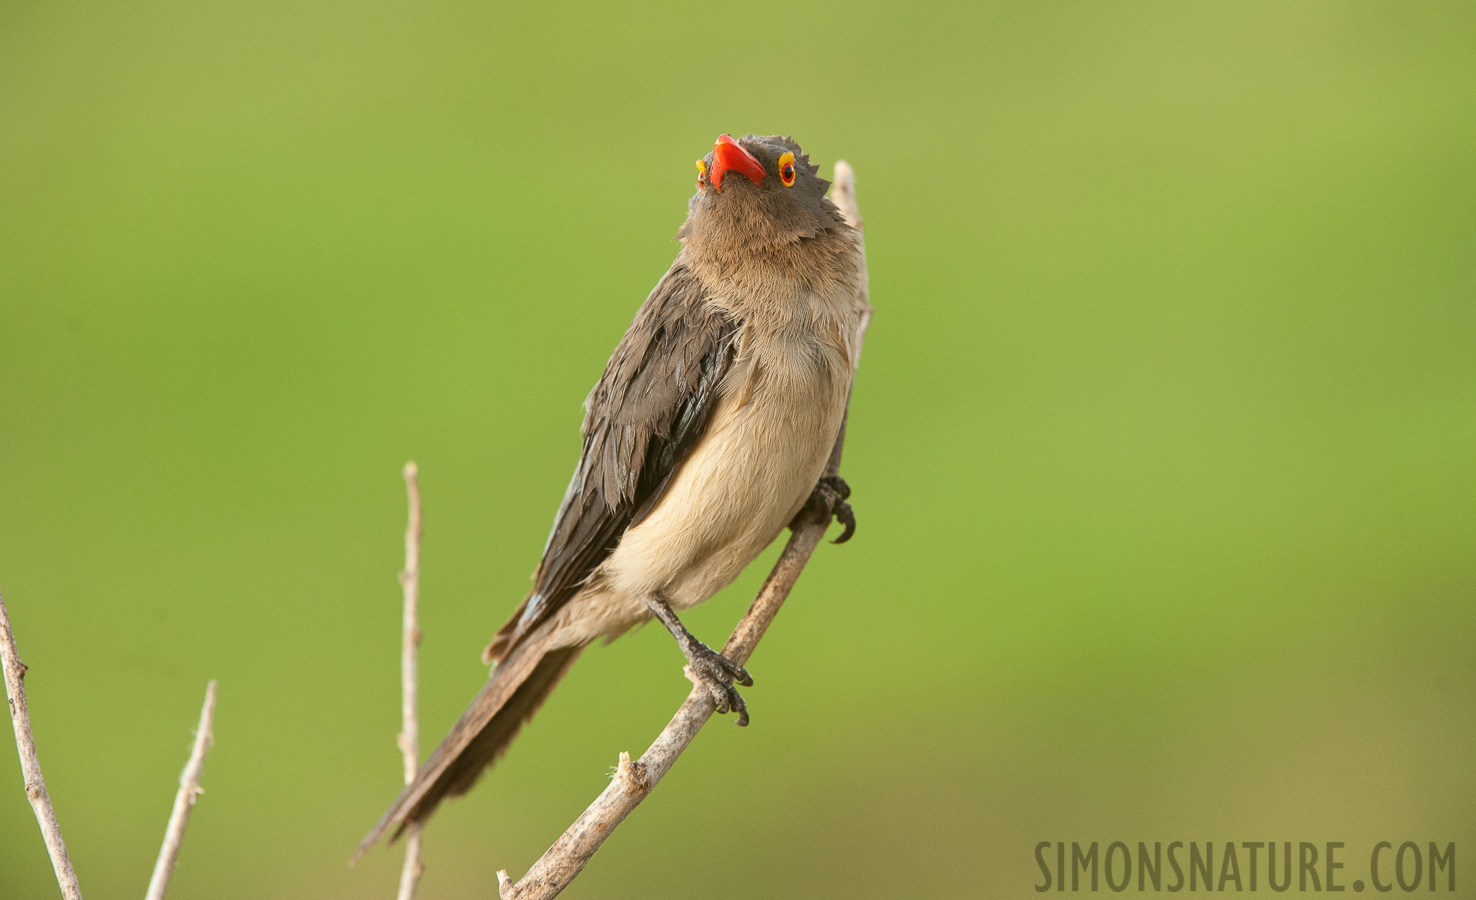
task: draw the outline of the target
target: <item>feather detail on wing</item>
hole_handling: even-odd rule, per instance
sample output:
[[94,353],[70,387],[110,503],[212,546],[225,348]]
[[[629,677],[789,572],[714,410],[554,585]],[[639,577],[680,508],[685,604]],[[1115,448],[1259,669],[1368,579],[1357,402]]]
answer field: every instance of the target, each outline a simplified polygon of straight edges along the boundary
[[535,588],[483,654],[488,663],[501,659],[537,625],[563,606],[611,553],[627,529],[643,520],[657,504],[675,472],[700,438],[717,401],[722,381],[734,357],[737,323],[709,303],[706,288],[680,257],[641,307],[586,401],[582,455],[558,512],[535,577]]

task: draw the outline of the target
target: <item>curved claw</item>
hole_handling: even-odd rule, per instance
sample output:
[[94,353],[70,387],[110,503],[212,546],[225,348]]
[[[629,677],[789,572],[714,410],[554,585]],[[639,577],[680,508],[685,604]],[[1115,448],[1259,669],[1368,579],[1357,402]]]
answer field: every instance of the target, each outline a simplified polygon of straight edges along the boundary
[[847,501],[852,492],[848,484],[840,475],[828,475],[822,477],[818,482],[815,490],[829,509],[830,515],[844,527],[842,533],[830,543],[841,544],[849,541],[856,531],[856,520],[854,511]]
[[750,720],[745,702],[734,686],[735,682],[744,686],[752,686],[754,680],[745,668],[718,652],[699,644],[701,649],[696,651],[686,670],[689,678],[706,689],[713,700],[718,714],[726,714],[731,711],[739,714],[737,725],[746,726]]
[[842,499],[837,501],[834,511],[834,518],[843,525],[843,532],[830,543],[836,544],[842,544],[848,541],[856,532],[856,520],[852,507]]
[[849,486],[839,475],[825,475],[818,480],[810,496],[788,527],[796,530],[809,521],[819,520],[827,522],[832,518],[843,525],[843,532],[831,543],[840,544],[850,540],[856,530],[856,519],[853,509],[846,501],[852,492]]

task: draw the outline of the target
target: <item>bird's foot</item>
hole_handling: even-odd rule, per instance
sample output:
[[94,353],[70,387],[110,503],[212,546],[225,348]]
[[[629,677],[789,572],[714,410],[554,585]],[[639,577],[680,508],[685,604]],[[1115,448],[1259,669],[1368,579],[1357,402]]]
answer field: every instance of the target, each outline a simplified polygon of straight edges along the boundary
[[648,609],[668,630],[675,639],[688,662],[684,672],[694,684],[707,690],[714,702],[718,713],[725,714],[730,711],[739,713],[738,726],[747,726],[749,719],[746,705],[734,686],[734,682],[751,687],[754,681],[744,667],[704,644],[687,630],[665,599],[657,594],[644,598]]
[[729,659],[719,652],[694,639],[692,646],[683,648],[689,660],[684,672],[695,685],[705,688],[713,700],[718,714],[725,714],[730,711],[738,713],[737,725],[746,726],[750,720],[745,702],[735,687],[735,683],[751,687],[754,681],[744,667]]
[[805,505],[790,524],[791,529],[795,528],[808,516],[823,519],[833,518],[843,526],[843,531],[832,543],[837,544],[846,543],[856,532],[856,519],[851,505],[847,502],[851,491],[846,481],[838,475],[827,475],[820,478]]

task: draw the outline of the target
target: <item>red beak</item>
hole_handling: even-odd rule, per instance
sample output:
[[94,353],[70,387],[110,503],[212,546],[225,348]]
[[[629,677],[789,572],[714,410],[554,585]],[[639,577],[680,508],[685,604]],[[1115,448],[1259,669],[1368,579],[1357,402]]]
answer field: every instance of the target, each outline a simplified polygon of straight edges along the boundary
[[710,180],[716,190],[721,191],[724,173],[730,170],[735,170],[745,176],[756,185],[761,183],[765,174],[765,170],[758,160],[728,134],[721,134],[715,143],[713,153],[713,163]]

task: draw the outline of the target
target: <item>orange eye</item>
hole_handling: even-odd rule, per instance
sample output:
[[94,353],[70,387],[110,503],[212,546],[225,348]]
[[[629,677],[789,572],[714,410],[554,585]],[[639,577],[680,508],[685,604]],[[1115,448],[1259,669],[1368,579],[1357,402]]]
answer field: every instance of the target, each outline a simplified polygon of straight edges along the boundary
[[778,169],[781,181],[786,187],[792,187],[795,182],[795,175],[794,154],[791,152],[786,152],[778,159]]
[[699,159],[695,162],[699,173],[697,185],[700,192],[705,192],[705,180],[707,172],[704,161]]

